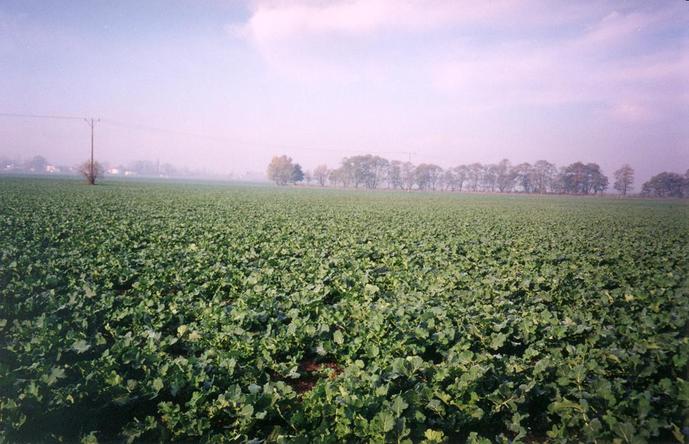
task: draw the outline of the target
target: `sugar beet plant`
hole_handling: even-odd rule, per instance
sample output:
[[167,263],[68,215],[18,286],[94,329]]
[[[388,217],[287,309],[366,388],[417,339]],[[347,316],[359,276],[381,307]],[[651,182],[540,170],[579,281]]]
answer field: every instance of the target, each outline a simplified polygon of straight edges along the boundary
[[682,441],[689,411],[688,338],[689,206],[676,202],[377,193],[125,183],[86,187],[76,182],[2,178],[0,194],[0,441],[389,442],[579,441],[606,442]]

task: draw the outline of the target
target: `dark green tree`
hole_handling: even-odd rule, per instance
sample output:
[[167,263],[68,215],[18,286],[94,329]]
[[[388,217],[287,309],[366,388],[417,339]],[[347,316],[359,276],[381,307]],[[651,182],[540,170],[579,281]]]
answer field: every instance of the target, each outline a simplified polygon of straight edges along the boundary
[[290,182],[295,183],[303,181],[305,177],[301,166],[297,163],[298,164],[294,164],[292,169]]

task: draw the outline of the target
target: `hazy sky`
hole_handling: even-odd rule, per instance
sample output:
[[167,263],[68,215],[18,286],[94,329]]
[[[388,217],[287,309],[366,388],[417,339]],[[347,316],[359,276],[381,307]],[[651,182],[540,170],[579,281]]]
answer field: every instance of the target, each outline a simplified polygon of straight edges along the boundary
[[[633,164],[641,181],[659,170],[685,171],[689,166],[689,2],[681,0],[588,2],[541,0],[507,1],[408,0],[278,1],[190,0],[86,1],[0,0],[0,112],[92,116],[104,119],[96,131],[97,158],[114,162],[148,159],[222,172],[264,171],[272,154],[289,154],[309,169],[322,162],[334,166],[342,156],[369,151],[405,161],[411,151],[414,163],[433,162],[445,166],[474,162],[495,162],[506,156],[514,162],[548,159],[560,165],[578,160],[599,162],[608,175],[624,161]],[[76,163],[89,155],[89,128],[81,121],[0,118],[0,155],[26,158],[39,153],[58,163]],[[133,125],[173,130],[180,133],[147,130]]]

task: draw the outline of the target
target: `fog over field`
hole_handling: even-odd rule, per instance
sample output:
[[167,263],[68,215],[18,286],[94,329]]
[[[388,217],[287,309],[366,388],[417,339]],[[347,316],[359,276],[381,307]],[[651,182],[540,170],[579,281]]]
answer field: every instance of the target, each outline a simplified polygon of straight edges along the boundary
[[[417,163],[430,162],[446,167],[475,162],[496,162],[505,157],[516,163],[546,159],[560,166],[578,161],[599,163],[608,176],[624,162],[636,169],[637,186],[659,171],[685,172],[689,165],[689,1],[621,1],[575,2],[530,0],[485,2],[369,0],[327,1],[69,1],[4,0],[0,3],[0,113],[69,116],[102,118],[96,126],[96,159],[117,164],[143,158],[216,173],[264,171],[273,154],[287,154],[309,169],[323,163],[335,168],[342,157],[366,153]],[[39,153],[57,164],[75,164],[89,157],[89,126],[79,120],[0,116],[0,157],[27,159]]]

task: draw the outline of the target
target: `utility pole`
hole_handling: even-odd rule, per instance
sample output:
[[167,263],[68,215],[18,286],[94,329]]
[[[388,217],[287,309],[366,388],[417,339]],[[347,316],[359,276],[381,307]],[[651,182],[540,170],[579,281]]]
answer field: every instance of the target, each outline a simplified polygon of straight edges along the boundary
[[100,121],[100,119],[89,118],[91,119],[84,119],[89,126],[91,130],[91,146],[90,157],[89,176],[88,178],[89,184],[94,185],[95,183],[95,176],[94,153],[94,133],[95,123]]

